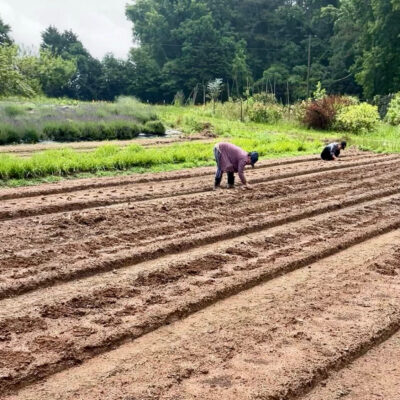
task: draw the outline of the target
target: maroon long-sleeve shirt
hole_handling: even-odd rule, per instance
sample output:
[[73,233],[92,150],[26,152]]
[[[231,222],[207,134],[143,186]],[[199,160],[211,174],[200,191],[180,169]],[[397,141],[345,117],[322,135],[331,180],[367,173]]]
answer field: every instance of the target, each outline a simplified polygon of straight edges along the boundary
[[224,172],[237,172],[242,183],[246,185],[246,179],[244,173],[244,169],[248,162],[248,153],[239,147],[234,145],[230,143],[220,142],[216,146],[220,153],[220,169]]

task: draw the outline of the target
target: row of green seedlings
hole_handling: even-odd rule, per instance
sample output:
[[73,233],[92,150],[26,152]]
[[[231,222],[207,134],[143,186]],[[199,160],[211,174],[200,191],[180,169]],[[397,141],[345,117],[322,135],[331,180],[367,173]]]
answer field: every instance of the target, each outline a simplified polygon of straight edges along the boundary
[[42,127],[28,126],[14,126],[7,124],[0,124],[0,145],[26,143],[36,143],[40,141],[49,140],[59,142],[96,141],[109,140],[128,140],[136,137],[141,133],[156,135],[165,135],[166,131],[165,127],[161,121],[156,120],[154,121],[148,121],[143,124],[127,121],[84,122],[69,121],[65,122],[48,122]]
[[[63,176],[77,174],[75,173],[120,170],[126,170],[130,168],[143,168],[143,171],[149,169],[163,171],[172,166],[191,167],[210,165],[214,164],[213,143],[190,143],[175,144],[163,147],[153,148],[146,148],[136,144],[123,147],[110,144],[102,146],[93,151],[82,153],[71,149],[51,150],[38,153],[28,158],[23,158],[5,154],[0,156],[0,180],[38,178],[52,175]],[[232,141],[237,145],[248,150],[257,150],[261,157],[286,154],[296,154],[300,152],[313,153],[320,150],[321,143],[317,141],[309,141],[303,142],[296,139],[277,135],[271,138],[257,139],[237,138]]]

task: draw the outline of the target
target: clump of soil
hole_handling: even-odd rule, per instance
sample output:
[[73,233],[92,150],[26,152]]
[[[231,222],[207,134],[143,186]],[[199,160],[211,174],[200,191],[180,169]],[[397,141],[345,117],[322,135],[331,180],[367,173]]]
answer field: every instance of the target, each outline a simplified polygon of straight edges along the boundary
[[218,135],[214,132],[214,128],[211,123],[207,122],[205,122],[200,133],[201,136],[203,137],[212,138],[216,138],[217,136]]

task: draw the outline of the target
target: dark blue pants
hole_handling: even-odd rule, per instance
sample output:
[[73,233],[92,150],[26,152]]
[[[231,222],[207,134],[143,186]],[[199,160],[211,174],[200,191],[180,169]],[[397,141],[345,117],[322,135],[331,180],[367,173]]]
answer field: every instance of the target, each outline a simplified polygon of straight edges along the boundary
[[[217,165],[217,170],[215,176],[215,186],[219,186],[220,185],[222,180],[223,172],[221,168],[220,163],[221,154],[219,150],[215,147],[214,150],[214,155]],[[234,173],[232,172],[227,172],[228,180],[228,184],[230,185],[234,185],[235,178],[234,177]]]

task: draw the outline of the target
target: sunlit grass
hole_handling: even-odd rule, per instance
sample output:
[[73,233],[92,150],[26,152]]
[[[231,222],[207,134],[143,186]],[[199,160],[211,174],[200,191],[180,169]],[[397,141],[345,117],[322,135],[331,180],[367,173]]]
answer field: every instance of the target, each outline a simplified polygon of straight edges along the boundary
[[[126,170],[134,167],[150,170],[165,170],[164,166],[178,165],[186,167],[193,167],[213,164],[213,143],[179,143],[157,148],[145,148],[136,144],[125,147],[120,147],[113,145],[102,146],[93,151],[87,152],[78,152],[72,149],[50,150],[35,154],[29,158],[24,158],[8,155],[0,155],[0,178],[4,180],[17,179],[27,179],[51,176],[63,176],[74,175],[84,172],[96,173],[100,171]],[[310,141],[306,142],[293,138],[289,138],[279,135],[271,137],[259,138],[232,138],[232,142],[249,151],[257,150],[261,157],[268,157],[282,155],[308,154],[317,152],[321,145],[319,141]]]

